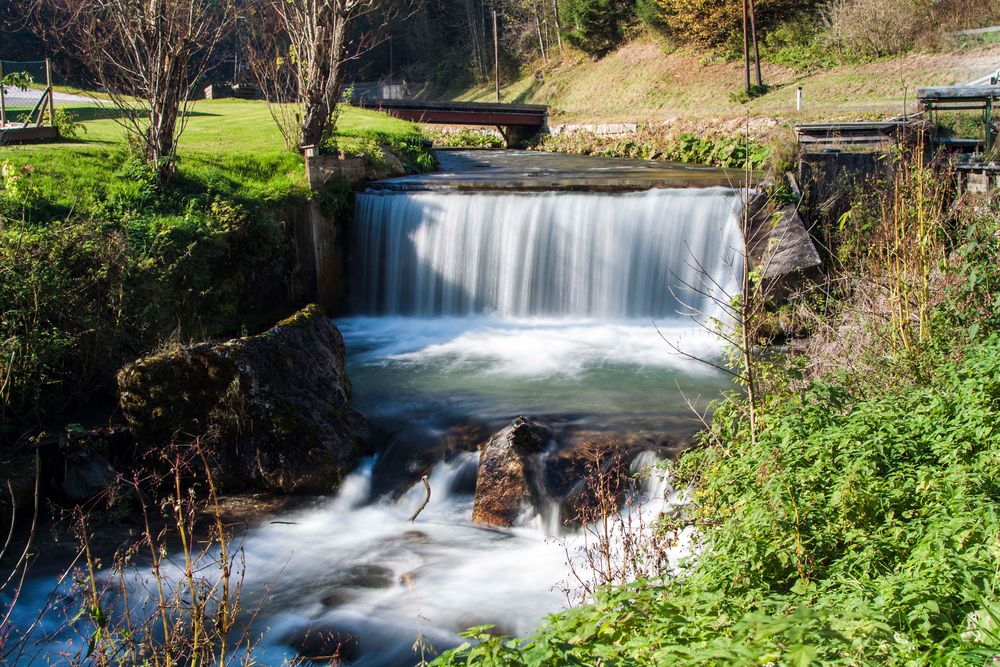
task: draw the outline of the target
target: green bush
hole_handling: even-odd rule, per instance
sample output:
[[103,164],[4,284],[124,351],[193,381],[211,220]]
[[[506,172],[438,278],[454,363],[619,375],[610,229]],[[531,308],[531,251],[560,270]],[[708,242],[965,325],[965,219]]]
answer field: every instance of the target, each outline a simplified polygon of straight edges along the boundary
[[[37,182],[37,170],[27,165],[0,164],[0,274],[0,441],[26,422],[71,403],[113,390],[114,375],[122,363],[148,350],[172,334],[200,338],[234,334],[262,323],[257,293],[286,254],[285,236],[271,213],[270,192],[240,189],[216,171],[186,172],[170,187],[157,186],[154,176],[140,161],[120,158],[117,171],[107,174],[101,187],[74,210],[57,202],[58,193]],[[297,199],[297,191],[285,191],[279,200]]]
[[458,148],[472,148],[495,149],[504,147],[504,140],[492,132],[469,129],[464,129],[457,132],[433,134],[432,139],[436,145]]
[[737,136],[707,138],[690,133],[682,133],[676,136],[663,136],[648,128],[643,128],[633,137],[624,139],[601,136],[583,132],[547,137],[541,145],[542,149],[557,152],[575,153],[605,157],[647,160],[658,160],[718,167],[742,169],[748,165],[754,169],[763,168],[771,158],[772,149],[764,144]]
[[324,147],[327,152],[341,151],[347,154],[364,158],[378,170],[388,167],[387,150],[398,157],[407,173],[422,173],[436,169],[436,162],[427,145],[426,138],[421,134],[401,135],[369,130],[350,134],[341,134],[335,137]]

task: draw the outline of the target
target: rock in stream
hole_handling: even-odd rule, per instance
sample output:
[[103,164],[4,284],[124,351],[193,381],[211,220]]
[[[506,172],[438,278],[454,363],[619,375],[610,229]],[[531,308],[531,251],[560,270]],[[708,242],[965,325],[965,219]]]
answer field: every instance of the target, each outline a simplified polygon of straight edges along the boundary
[[351,387],[345,368],[345,346],[340,332],[318,306],[309,306],[263,334],[217,343],[205,343],[171,349],[142,359],[124,368],[118,375],[121,406],[138,442],[153,446],[202,438],[208,449],[218,483],[225,488],[253,488],[283,493],[321,493],[335,489],[363,452],[367,429],[364,419],[350,407]]

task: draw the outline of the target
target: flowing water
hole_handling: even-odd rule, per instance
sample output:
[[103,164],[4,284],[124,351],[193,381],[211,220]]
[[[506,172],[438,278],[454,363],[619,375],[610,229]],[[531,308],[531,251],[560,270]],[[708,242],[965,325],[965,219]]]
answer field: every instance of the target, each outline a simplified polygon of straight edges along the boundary
[[[690,357],[719,360],[720,342],[702,325],[724,314],[718,303],[734,296],[739,286],[739,197],[732,189],[706,188],[619,193],[527,192],[372,192],[359,196],[352,256],[353,315],[336,321],[345,336],[356,407],[373,422],[379,450],[346,479],[339,494],[250,529],[243,543],[246,556],[245,603],[262,608],[253,627],[264,634],[255,656],[270,666],[295,657],[297,646],[312,652],[344,639],[343,655],[355,666],[413,665],[417,660],[413,642],[418,636],[438,650],[457,645],[462,628],[493,623],[504,633],[524,635],[566,604],[567,542],[572,552],[573,531],[563,527],[557,497],[545,507],[526,508],[514,529],[487,529],[471,523],[478,441],[519,415],[533,416],[553,427],[556,441],[541,458],[583,440],[613,436],[644,452],[632,465],[638,471],[683,443],[698,429],[686,401],[705,403],[730,386],[726,377]],[[679,497],[655,474],[645,483],[642,510],[650,519]],[[424,499],[424,490],[413,482],[430,470],[431,502],[414,524],[408,518]],[[44,579],[31,588],[37,597],[53,584]]]

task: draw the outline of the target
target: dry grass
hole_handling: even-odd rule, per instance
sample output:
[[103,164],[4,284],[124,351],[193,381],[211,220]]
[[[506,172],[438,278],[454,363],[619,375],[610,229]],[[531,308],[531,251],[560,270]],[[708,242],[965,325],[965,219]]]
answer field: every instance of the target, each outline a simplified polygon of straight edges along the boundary
[[[551,104],[556,122],[657,122],[673,118],[702,118],[709,122],[748,116],[768,116],[791,120],[828,119],[852,119],[870,115],[876,117],[902,112],[905,99],[911,112],[914,108],[914,96],[917,86],[958,84],[995,71],[1000,61],[1000,46],[943,53],[916,53],[896,58],[803,73],[779,65],[765,64],[764,79],[774,87],[771,92],[743,106],[730,100],[730,95],[742,88],[742,64],[717,60],[691,50],[666,51],[663,45],[650,37],[626,45],[597,62],[579,56],[539,69],[544,81],[537,81],[532,68],[527,76],[506,86],[503,97],[506,102]],[[465,100],[487,101],[493,92],[486,88],[466,91],[458,97]],[[800,85],[804,87],[806,106],[802,115],[795,111],[795,88]]]

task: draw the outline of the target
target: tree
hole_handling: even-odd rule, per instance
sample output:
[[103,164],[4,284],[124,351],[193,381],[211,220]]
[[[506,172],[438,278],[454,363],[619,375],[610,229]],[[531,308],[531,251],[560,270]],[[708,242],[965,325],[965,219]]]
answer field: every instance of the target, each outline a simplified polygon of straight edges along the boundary
[[270,106],[272,114],[289,148],[322,145],[332,136],[337,108],[342,92],[346,64],[379,42],[381,27],[406,8],[407,0],[262,0],[255,8],[252,24],[254,49],[252,68]]
[[174,173],[177,145],[186,125],[190,105],[197,85],[211,65],[216,46],[229,32],[236,17],[235,0],[36,0],[35,22],[41,34],[84,64],[91,84],[102,88],[118,112],[114,117],[142,149],[145,161],[155,169],[160,179],[165,180]]
[[634,24],[636,19],[636,9],[635,0],[561,0],[560,13],[565,36],[571,44],[593,55],[601,56],[618,46],[625,40],[627,28]]
[[[713,47],[726,45],[733,46],[742,41],[743,3],[737,0],[656,0],[662,9],[663,19],[669,32],[682,41]],[[822,0],[757,0],[754,4],[756,27],[763,32],[780,22],[799,14],[807,12],[822,4]]]

